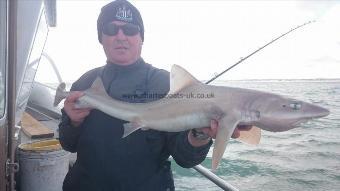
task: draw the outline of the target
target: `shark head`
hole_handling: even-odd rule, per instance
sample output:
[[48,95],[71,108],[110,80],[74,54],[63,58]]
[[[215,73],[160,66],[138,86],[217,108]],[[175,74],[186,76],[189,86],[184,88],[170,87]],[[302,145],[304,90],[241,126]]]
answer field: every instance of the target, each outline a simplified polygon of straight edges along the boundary
[[255,124],[262,129],[274,132],[286,131],[293,128],[298,127],[302,123],[314,118],[318,118],[326,116],[329,114],[329,110],[326,109],[317,105],[294,99],[282,97],[282,96],[267,94],[269,95],[259,97],[252,105],[255,106],[259,116],[259,120]]

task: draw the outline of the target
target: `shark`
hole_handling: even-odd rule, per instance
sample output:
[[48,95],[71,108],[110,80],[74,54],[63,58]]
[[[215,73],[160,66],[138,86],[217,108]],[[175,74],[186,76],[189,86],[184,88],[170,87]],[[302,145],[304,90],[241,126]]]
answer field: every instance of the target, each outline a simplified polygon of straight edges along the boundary
[[[107,94],[100,78],[96,79],[90,88],[84,91],[84,95],[78,99],[76,106],[80,108],[88,107],[97,109],[111,116],[127,121],[124,125],[124,133],[122,137],[126,137],[138,129],[152,129],[160,131],[177,132],[198,128],[209,127],[212,119],[218,121],[219,126],[214,142],[211,169],[216,170],[224,154],[228,141],[231,137],[233,132],[238,125],[250,125],[254,127],[249,131],[242,131],[239,140],[252,144],[258,144],[261,136],[261,130],[273,132],[280,132],[290,130],[311,119],[323,117],[329,114],[329,110],[314,104],[272,93],[242,88],[208,85],[198,80],[183,68],[177,65],[173,65],[170,74],[170,90],[166,96],[158,100],[146,103],[131,103],[115,100]],[[54,105],[58,105],[62,100],[68,96],[70,92],[65,91],[65,84],[61,83],[57,89]],[[195,95],[210,95],[203,98]]]

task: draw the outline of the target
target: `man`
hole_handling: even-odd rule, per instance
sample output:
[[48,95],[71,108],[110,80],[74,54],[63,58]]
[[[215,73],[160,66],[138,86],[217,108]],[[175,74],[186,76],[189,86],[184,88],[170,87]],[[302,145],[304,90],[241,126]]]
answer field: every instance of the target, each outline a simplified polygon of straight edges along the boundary
[[[141,51],[144,38],[144,27],[140,13],[133,5],[124,0],[118,0],[108,4],[102,8],[97,22],[98,38],[104,49],[107,59],[107,65],[88,71],[74,83],[71,89],[72,93],[66,98],[62,112],[62,120],[59,126],[60,141],[64,149],[71,152],[77,152],[77,160],[65,178],[63,187],[65,191],[77,190],[86,191],[112,190],[135,191],[139,190],[150,191],[174,190],[174,186],[169,159],[170,154],[181,167],[189,168],[201,163],[205,158],[212,143],[211,137],[215,137],[218,127],[217,122],[213,121],[211,127],[198,130],[173,133],[150,130],[145,131],[139,130],[125,138],[122,138],[124,121],[107,115],[97,110],[86,108],[77,110],[74,106],[76,100],[83,95],[81,91],[89,88],[97,76],[101,77],[108,94],[115,99],[130,102],[148,102],[156,99],[148,99],[140,95],[146,94],[163,95],[169,91],[169,73],[145,63],[141,56]],[[238,135],[238,128],[234,133],[234,137]],[[207,136],[202,136],[202,132]]]

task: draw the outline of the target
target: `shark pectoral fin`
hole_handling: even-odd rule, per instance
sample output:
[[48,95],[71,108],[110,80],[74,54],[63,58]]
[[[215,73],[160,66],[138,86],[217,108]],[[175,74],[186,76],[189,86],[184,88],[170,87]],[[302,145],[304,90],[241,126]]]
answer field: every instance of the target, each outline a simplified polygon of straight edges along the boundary
[[124,133],[122,137],[123,138],[127,137],[129,135],[135,131],[139,129],[143,128],[143,127],[138,121],[137,119],[136,121],[134,121],[127,123],[123,124],[124,129]]
[[248,131],[240,131],[240,136],[236,139],[242,142],[247,143],[253,145],[258,145],[260,141],[261,137],[261,129],[255,126],[251,126],[253,127]]
[[236,126],[238,121],[236,119],[226,118],[221,118],[223,119],[219,121],[219,126],[216,137],[213,150],[212,163],[212,171],[214,171],[216,170],[219,163],[222,158],[226,148],[227,142],[230,138]]

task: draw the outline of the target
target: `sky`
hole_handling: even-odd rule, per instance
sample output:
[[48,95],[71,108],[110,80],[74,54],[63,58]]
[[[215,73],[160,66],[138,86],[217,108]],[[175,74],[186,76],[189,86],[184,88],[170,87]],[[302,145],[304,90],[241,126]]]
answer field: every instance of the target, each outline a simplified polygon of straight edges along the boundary
[[[266,0],[240,1],[208,1],[200,0],[174,1],[136,0],[131,2],[141,11],[145,28],[145,40],[143,45],[142,56],[145,61],[156,67],[170,71],[172,65],[176,64],[182,66],[200,80],[207,80],[275,38],[295,27],[311,20],[317,21],[307,25],[291,33],[252,56],[219,78],[219,80],[264,79],[303,79],[326,78],[340,78],[340,1],[332,0],[315,1],[309,0],[270,1]],[[55,61],[64,82],[72,82],[79,78],[83,73],[95,67],[104,65],[106,60],[101,44],[97,40],[96,22],[101,7],[111,1],[98,0],[57,0],[57,27],[50,29],[44,51]],[[50,72],[38,72],[37,81],[48,82],[57,82]],[[41,70],[52,70],[43,59],[40,65]]]

